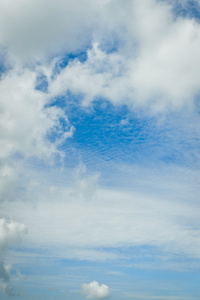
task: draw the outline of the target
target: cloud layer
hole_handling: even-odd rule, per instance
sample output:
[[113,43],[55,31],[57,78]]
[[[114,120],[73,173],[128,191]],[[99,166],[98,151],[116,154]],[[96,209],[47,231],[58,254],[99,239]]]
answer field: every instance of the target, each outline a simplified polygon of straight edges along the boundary
[[[2,210],[5,215],[8,211],[14,218],[18,217],[28,226],[29,232],[27,239],[29,247],[46,249],[47,245],[53,254],[68,258],[75,259],[100,260],[115,259],[124,257],[124,253],[120,253],[121,248],[148,245],[157,249],[190,258],[199,258],[199,252],[200,246],[199,233],[198,183],[198,172],[188,174],[188,170],[183,168],[179,170],[171,167],[164,176],[162,169],[158,174],[152,170],[132,170],[129,185],[125,188],[102,188],[98,182],[96,174],[88,176],[83,174],[77,178],[77,172],[74,181],[70,180],[70,186],[62,185],[53,185],[49,182],[36,183],[32,188],[33,194],[29,202],[3,203]],[[119,250],[119,254],[108,250],[116,246]],[[37,189],[37,200],[36,202],[34,189]],[[62,173],[57,174],[61,181]],[[120,178],[124,175],[119,173]],[[189,176],[191,182],[187,181]],[[115,185],[119,184],[116,180]]]
[[[125,249],[148,247],[157,251],[168,261],[168,255],[177,256],[182,259],[198,261],[200,257],[199,190],[199,171],[200,159],[199,144],[200,44],[200,27],[198,16],[200,1],[192,1],[195,11],[193,15],[186,10],[192,4],[188,1],[132,0],[128,1],[118,0],[28,0],[1,0],[0,5],[0,206],[0,288],[3,293],[11,294],[11,264],[5,261],[11,247],[18,247],[28,229],[23,256],[30,259],[32,250],[37,260],[38,253],[44,252],[47,258],[58,260],[114,261],[133,259],[133,253]],[[88,299],[101,299],[110,296],[110,288],[106,285],[93,281],[82,285],[82,290]],[[14,249],[13,264],[18,271],[17,258],[20,252]],[[89,278],[78,279],[76,287]],[[117,109],[122,114],[115,116]],[[101,125],[95,127],[96,122]],[[88,171],[84,164],[89,166]]]

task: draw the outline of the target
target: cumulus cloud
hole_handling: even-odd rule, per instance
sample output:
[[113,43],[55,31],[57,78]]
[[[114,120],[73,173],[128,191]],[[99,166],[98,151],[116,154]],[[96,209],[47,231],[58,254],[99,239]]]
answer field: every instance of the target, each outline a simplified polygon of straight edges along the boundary
[[10,265],[5,265],[1,260],[0,262],[0,291],[1,291],[5,294],[9,295],[11,293],[10,276],[10,271],[12,266]]
[[[0,204],[5,201],[16,201],[19,195],[22,196],[19,190],[20,181],[19,174],[23,173],[22,169],[23,161],[22,156],[25,159],[32,156],[49,161],[56,150],[58,144],[64,139],[70,136],[72,132],[68,126],[68,122],[67,118],[62,111],[56,108],[45,108],[47,101],[45,94],[35,89],[37,72],[17,69],[8,72],[1,77],[0,86],[1,99],[0,100],[0,139],[1,143],[0,152]],[[11,294],[12,289],[10,281],[10,266],[4,262],[8,248],[19,243],[26,232],[26,226],[16,221],[8,221],[4,218],[0,218],[0,290],[6,294]],[[47,136],[50,135],[55,128],[57,137],[55,143],[51,143]],[[60,118],[64,118],[67,128],[60,127]]]
[[12,287],[11,289],[10,276],[10,271],[12,266],[9,264],[5,264],[3,259],[9,246],[16,245],[23,237],[27,230],[25,225],[18,222],[12,221],[8,222],[4,218],[0,219],[0,290],[4,293],[9,295],[11,293]]
[[[67,91],[83,96],[85,106],[98,97],[102,97],[116,104],[128,104],[135,107],[145,107],[154,112],[162,111],[166,109],[179,109],[185,106],[193,107],[195,96],[199,94],[200,60],[198,50],[200,46],[200,24],[193,19],[179,17],[175,19],[170,2],[166,1],[149,0],[144,3],[136,0],[128,1],[125,6],[122,0],[97,1],[85,0],[67,1],[59,1],[55,7],[53,1],[30,1],[28,5],[19,0],[13,4],[13,9],[2,0],[0,10],[2,15],[0,19],[3,24],[0,28],[7,28],[0,35],[2,45],[11,44],[19,48],[23,58],[27,43],[35,53],[34,47],[38,48],[40,53],[46,44],[48,49],[46,56],[49,50],[55,52],[54,46],[50,47],[46,40],[63,49],[57,41],[58,37],[64,43],[65,53],[84,51],[87,49],[87,60],[81,63],[78,59],[73,60],[53,79],[49,75],[49,85],[48,96],[53,98],[59,95],[65,95]],[[23,95],[27,97],[26,85],[32,90],[28,97],[39,99],[45,95],[33,89],[31,76],[35,76],[34,72],[26,73],[18,78],[14,75],[4,81],[8,88],[9,83],[15,87],[21,81],[25,81]],[[40,64],[44,66],[47,60],[40,58]],[[108,46],[113,34],[115,41]],[[17,89],[18,93],[23,92],[21,87]],[[27,58],[32,61],[31,55]]]
[[[77,60],[70,63],[50,85],[50,91],[54,96],[58,93],[64,94],[68,90],[83,96],[84,104],[88,104],[93,100],[99,97],[103,97],[115,104],[120,104],[124,103],[138,107],[146,107],[155,112],[161,111],[165,109],[178,109],[185,106],[192,107],[194,98],[199,92],[199,72],[200,60],[198,50],[200,46],[200,25],[192,19],[180,18],[174,19],[170,5],[166,2],[161,2],[153,0],[149,0],[144,3],[137,1],[130,1],[125,6],[123,1],[118,1],[116,6],[116,1],[110,1],[105,8],[108,21],[104,20],[110,29],[115,30],[118,40],[122,42],[115,51],[107,52],[100,39],[95,42],[92,47],[87,53],[87,60],[81,63]],[[123,38],[121,35],[120,26],[124,27],[124,33]],[[111,10],[115,14],[110,18]],[[124,12],[121,17],[121,12]]]
[[2,76],[0,83],[0,92],[1,96],[0,103],[0,139],[1,143],[0,154],[0,202],[7,200],[13,200],[17,197],[16,188],[18,184],[20,169],[22,171],[22,164],[27,158],[36,157],[47,162],[52,162],[53,155],[57,154],[62,155],[56,148],[68,138],[73,135],[74,128],[70,125],[67,117],[63,111],[57,107],[49,107],[48,103],[49,99],[45,93],[36,89],[36,80],[38,73],[37,71],[14,68]]
[[[128,86],[127,85],[126,79],[127,62],[123,56],[117,53],[108,54],[100,49],[98,43],[94,43],[92,48],[87,52],[87,62],[81,63],[78,61],[73,61],[57,76],[55,80],[50,83],[49,92],[53,97],[57,94],[64,94],[68,88],[70,90],[75,94],[79,94],[83,95],[84,99],[84,104],[86,105],[99,96],[103,97],[117,103],[121,102],[124,95],[126,95],[126,89],[128,93],[130,92],[130,88],[127,90]],[[119,86],[117,89],[117,84]]]
[[57,2],[45,0],[40,1],[36,0],[36,1],[31,0],[27,2],[20,0],[10,3],[3,0],[0,5],[0,28],[5,28],[0,31],[0,44],[5,45],[14,56],[21,60],[33,58],[44,58],[44,54],[48,52],[61,52],[64,50],[69,52],[86,47],[90,41],[98,19],[99,11],[101,11],[102,1],[83,0],[67,1],[58,0]]
[[[0,88],[1,98],[0,102],[1,130],[0,134],[1,142],[0,158],[4,158],[14,153],[19,152],[27,156],[34,155],[38,157],[50,157],[51,155],[56,149],[54,144],[49,142],[47,135],[56,127],[59,134],[59,117],[66,117],[61,110],[55,107],[45,107],[47,104],[47,99],[44,93],[35,89],[35,86],[37,73],[30,71],[25,71],[20,73],[12,71],[0,80]],[[67,132],[62,132],[65,136]]]
[[102,284],[100,285],[97,281],[93,281],[92,283],[86,284],[87,283],[82,284],[82,293],[86,295],[87,299],[102,299],[106,298],[110,296],[110,291],[108,286],[104,284]]
[[21,223],[14,221],[6,221],[5,218],[1,218],[0,221],[0,254],[2,255],[4,252],[8,247],[17,243],[21,240],[25,233],[26,233],[27,229],[25,225]]

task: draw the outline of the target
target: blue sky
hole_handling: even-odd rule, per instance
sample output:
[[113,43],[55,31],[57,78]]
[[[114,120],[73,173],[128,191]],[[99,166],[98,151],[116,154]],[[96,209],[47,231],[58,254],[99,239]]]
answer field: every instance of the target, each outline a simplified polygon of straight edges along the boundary
[[17,0],[0,2],[0,225],[0,299],[45,299],[75,299],[200,300],[200,224],[199,220],[200,138],[199,104],[200,86],[200,24],[200,2],[183,0],[170,1],[146,0],[72,0],[61,1],[33,0],[25,1]]

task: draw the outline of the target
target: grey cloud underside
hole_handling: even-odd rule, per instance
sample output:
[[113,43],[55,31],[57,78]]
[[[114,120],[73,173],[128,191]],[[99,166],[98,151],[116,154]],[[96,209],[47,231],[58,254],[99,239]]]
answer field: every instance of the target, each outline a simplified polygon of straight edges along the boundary
[[26,232],[26,226],[23,224],[18,222],[12,221],[8,222],[3,218],[1,219],[0,220],[0,289],[4,294],[11,295],[12,291],[12,289],[10,281],[10,271],[12,266],[4,263],[4,259],[9,247],[18,244],[21,240]]
[[6,265],[6,267],[3,261],[0,261],[0,291],[1,291],[5,294],[10,295],[11,293],[10,276],[10,270],[11,266],[10,265]]

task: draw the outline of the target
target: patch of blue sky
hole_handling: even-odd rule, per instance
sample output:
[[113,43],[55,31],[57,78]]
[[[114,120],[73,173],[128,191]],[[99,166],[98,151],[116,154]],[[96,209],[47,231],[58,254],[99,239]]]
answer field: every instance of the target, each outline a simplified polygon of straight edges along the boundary
[[[126,261],[124,260],[113,261],[102,263],[87,263],[87,272],[88,280],[92,280],[92,278],[96,278],[99,282],[103,281],[109,284],[113,289],[117,289],[123,291],[132,291],[145,292],[143,291],[151,292],[155,295],[157,293],[161,295],[166,295],[170,292],[179,295],[189,290],[190,296],[194,293],[190,286],[190,281],[192,282],[193,286],[198,289],[199,275],[194,270],[185,272],[179,269],[170,269],[166,270],[166,268],[159,267],[159,263],[157,260],[156,268],[152,268],[152,265],[150,265],[150,260],[146,262],[146,269],[144,259],[141,258],[141,264],[136,264],[134,259]],[[79,273],[84,271],[84,267],[83,270],[79,270]],[[140,252],[142,251],[142,247],[140,247]]]
[[[113,29],[110,33],[107,33],[107,34],[106,38],[102,37],[101,38],[99,41],[99,49],[107,53],[108,54],[116,52],[122,47],[123,47],[124,42],[123,37],[124,36],[124,32],[126,32],[126,30],[125,28],[121,26],[122,27],[118,28],[118,31],[114,31]],[[120,39],[119,37],[120,34]],[[109,34],[109,37],[108,35]]]
[[0,79],[2,75],[4,72],[5,74],[6,68],[2,61],[0,59]]
[[5,47],[1,47],[0,45],[0,78],[1,80],[1,76],[7,71],[11,69],[11,65],[8,63],[7,58],[7,52]]
[[[97,41],[95,39],[89,43],[85,48],[75,52],[65,52],[53,55],[50,60],[56,59],[57,60],[54,67],[52,74],[52,80],[56,75],[60,73],[62,69],[66,68],[69,63],[77,59],[80,63],[84,63],[87,59],[88,55],[88,51],[92,48],[93,42]],[[120,40],[119,37],[119,32],[112,31],[106,38],[101,37],[101,39],[97,38],[98,44],[99,42],[99,48],[103,51],[107,53],[107,54],[115,52],[121,47],[122,47],[124,42],[122,38]],[[126,30],[122,28],[121,29],[121,36],[123,36],[123,30]]]
[[[195,259],[187,259],[179,256],[166,253],[162,256],[162,252],[155,247],[147,246],[136,246],[138,247],[114,248],[104,248],[99,250],[110,251],[116,253],[127,254],[131,254],[129,258],[96,262],[92,261],[59,258],[43,254],[41,250],[36,257],[30,256],[29,264],[14,264],[12,274],[12,284],[15,288],[14,276],[18,269],[21,274],[25,274],[27,278],[21,282],[24,287],[26,299],[43,296],[50,299],[49,295],[56,295],[56,299],[61,299],[68,289],[72,300],[71,293],[75,296],[74,291],[76,291],[76,297],[81,297],[80,292],[81,284],[95,280],[101,283],[105,283],[111,288],[112,298],[120,294],[120,298],[126,292],[158,296],[160,295],[164,296],[177,297],[187,296],[193,299],[192,297],[198,297],[199,289],[199,271],[192,266],[198,263]],[[33,249],[26,249],[29,255],[38,252]],[[26,258],[26,252],[23,248],[24,258]],[[188,268],[184,266],[188,262]],[[19,284],[16,284],[16,288],[19,288]]]
[[[79,294],[82,282],[90,282],[94,280],[108,284],[112,292],[112,297],[115,297],[117,293],[129,292],[142,293],[146,292],[147,294],[167,296],[183,296],[183,294],[192,297],[198,296],[199,288],[199,273],[195,272],[194,268],[183,271],[182,268],[177,267],[177,260],[181,261],[177,256],[170,269],[171,262],[165,260],[166,256],[159,260],[159,251],[154,247],[144,246],[142,247],[132,247],[124,249],[125,253],[130,252],[134,252],[134,256],[130,259],[125,259],[111,260],[103,262],[84,261],[76,260],[58,259],[49,261],[47,257],[44,259],[37,258],[37,262],[31,268],[31,274],[26,265],[25,269],[21,266],[20,272],[27,275],[27,280],[24,284],[27,291],[27,296],[33,294],[34,287],[37,286],[37,291],[38,295],[48,293],[48,287],[54,288],[58,291],[56,299],[60,299],[64,290],[67,288],[71,291],[75,288]],[[164,268],[162,262],[166,263]],[[110,249],[116,252],[116,249]],[[167,269],[167,263],[170,267]]]
[[68,121],[65,117],[61,117],[59,118],[57,123],[47,135],[47,137],[50,141],[54,143],[60,139],[66,131],[69,131],[70,129]]
[[198,1],[192,0],[188,0],[190,1],[170,1],[170,4],[171,2],[173,8],[173,12],[176,17],[180,17],[179,16],[186,18],[184,17],[192,18],[196,19],[199,23],[200,19],[200,7]]
[[92,106],[85,108],[81,107],[75,97],[68,95],[67,100],[62,98],[56,100],[52,105],[56,105],[65,109],[70,125],[73,125],[75,129],[73,136],[59,147],[66,153],[66,158],[71,151],[77,155],[82,157],[83,161],[93,163],[99,159],[106,161],[116,161],[139,162],[142,164],[161,162],[168,164],[173,163],[181,165],[193,164],[197,163],[194,155],[195,151],[199,152],[199,140],[196,135],[190,134],[182,124],[184,115],[180,113],[169,113],[165,120],[160,121],[158,116],[150,117],[146,116],[139,112],[130,111],[127,106],[123,105],[115,107],[107,101],[103,100],[94,102]]
[[[113,259],[102,261],[92,261],[85,259],[78,260],[73,258],[69,259],[62,257],[56,257],[47,250],[37,249],[22,249],[21,253],[24,253],[24,258],[29,257],[29,263],[33,262],[32,269],[26,264],[15,265],[12,272],[15,272],[15,269],[20,266],[20,270],[22,274],[30,275],[34,273],[35,274],[46,275],[47,268],[52,269],[57,273],[57,275],[63,272],[63,270],[68,270],[69,274],[83,276],[82,271],[86,269],[95,271],[96,268],[109,274],[110,271],[119,272],[114,275],[120,275],[124,274],[128,275],[141,274],[145,276],[145,274],[155,274],[155,276],[163,276],[163,278],[170,274],[170,277],[174,276],[178,276],[183,273],[187,274],[190,273],[197,277],[199,278],[200,274],[199,273],[200,259],[192,258],[182,255],[169,252],[161,251],[158,247],[146,245],[141,246],[121,247],[110,248],[106,247],[102,248],[95,248],[95,250],[106,252],[119,255],[117,259]],[[41,264],[35,265],[35,260]]]
[[82,63],[84,63],[87,59],[87,49],[77,52],[73,53],[74,52],[68,53],[63,53],[51,58],[51,59],[55,59],[57,60],[54,67],[52,74],[52,79],[55,78],[56,75],[60,73],[62,69],[66,68],[67,65],[74,60],[78,60]]
[[196,96],[194,100],[195,110],[198,115],[200,115],[200,94],[196,95]]
[[[70,62],[74,60],[78,60],[82,63],[86,61],[87,59],[87,54],[86,50],[75,53],[67,53],[57,54],[49,58],[49,63],[53,61],[55,59],[56,61],[54,67],[52,71],[52,78],[53,80],[56,76],[56,75],[60,73],[62,69],[66,68],[66,67],[69,63]],[[35,89],[43,92],[47,92],[48,90],[48,81],[46,75],[43,73],[41,72],[37,75]],[[56,100],[55,102],[54,100],[54,106],[55,104]],[[61,103],[60,101],[60,105],[61,107]]]
[[35,89],[38,90],[42,91],[43,92],[47,92],[48,88],[48,81],[46,75],[43,73],[39,73],[36,78],[36,82]]
[[57,96],[53,98],[50,104],[47,104],[46,108],[47,107],[53,107],[55,106],[60,108],[64,111],[67,112],[67,108],[70,109],[70,105],[72,108],[72,105],[75,111],[76,111],[77,108],[82,100],[82,96],[80,95],[74,95],[69,91],[67,91],[65,95],[66,96]]

